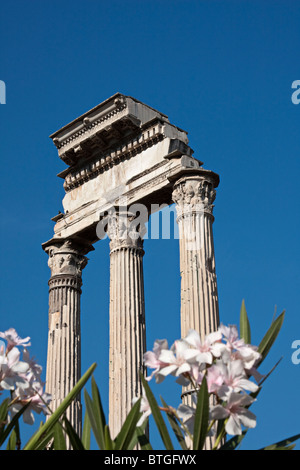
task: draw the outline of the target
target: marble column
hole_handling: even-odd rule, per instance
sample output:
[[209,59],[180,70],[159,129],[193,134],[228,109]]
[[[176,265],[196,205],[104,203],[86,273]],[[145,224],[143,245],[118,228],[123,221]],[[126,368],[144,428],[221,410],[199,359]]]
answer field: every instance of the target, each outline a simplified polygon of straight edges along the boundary
[[[75,385],[81,377],[81,340],[80,317],[80,303],[82,280],[82,271],[87,263],[86,255],[93,247],[80,244],[71,240],[49,242],[43,249],[49,254],[48,264],[51,270],[51,277],[49,281],[49,318],[46,389],[52,396],[51,409],[54,411]],[[81,430],[81,406],[80,397],[77,397],[68,410],[67,416],[80,436]]]
[[[217,183],[215,178],[205,174],[205,169],[202,175],[196,176],[187,176],[180,179],[175,183],[172,198],[176,204],[177,220],[179,227],[180,259],[181,285],[181,338],[185,337],[190,329],[198,331],[202,340],[208,334],[217,330],[219,323],[218,297],[213,236],[213,205],[216,195],[215,187]],[[185,387],[183,391],[183,403],[193,406],[191,395],[191,387]],[[214,442],[214,437],[208,437],[205,444],[205,449],[212,449]],[[190,445],[189,438],[186,443]]]
[[189,329],[194,329],[198,331],[202,339],[207,334],[217,329],[219,325],[219,315],[217,285],[213,236],[213,204],[216,194],[213,177],[199,175],[183,177],[175,183],[172,198],[176,204],[177,220],[179,227],[180,257],[181,285],[181,336],[185,337]]
[[[190,328],[198,331],[202,340],[208,334],[217,330],[219,323],[219,315],[218,296],[213,235],[213,205],[216,195],[215,187],[218,183],[212,173],[203,171],[202,175],[187,176],[180,179],[175,183],[172,198],[176,204],[177,220],[179,227],[180,261],[181,285],[181,337],[185,338]],[[193,407],[191,395],[191,387],[184,387],[183,392],[183,402]],[[207,437],[205,445],[205,449],[209,450],[214,446],[214,437]],[[189,439],[186,444],[190,444]]]
[[124,211],[115,213],[109,217],[107,231],[110,241],[110,334],[109,357],[109,426],[113,438],[117,435],[132,406],[132,399],[141,396],[142,392],[140,377],[140,371],[144,371],[143,362],[143,355],[146,347],[145,324],[144,286],[143,273],[143,246],[142,233],[131,225],[135,217],[129,213]]

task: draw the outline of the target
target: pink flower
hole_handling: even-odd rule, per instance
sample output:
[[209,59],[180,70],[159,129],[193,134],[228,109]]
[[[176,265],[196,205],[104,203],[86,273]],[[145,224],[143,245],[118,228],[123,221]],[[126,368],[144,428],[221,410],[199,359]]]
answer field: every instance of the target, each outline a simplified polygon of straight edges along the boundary
[[217,391],[218,397],[225,399],[232,391],[235,392],[245,391],[256,392],[258,388],[258,386],[247,378],[242,360],[234,360],[226,364],[225,364],[220,361],[215,366],[220,369],[220,373],[223,377],[223,383]]
[[224,372],[221,368],[216,365],[212,365],[211,367],[207,369],[207,377],[206,375],[207,381],[207,385],[209,393],[216,393],[223,384],[225,379]]
[[227,419],[225,427],[226,432],[231,435],[242,435],[242,429],[241,424],[247,428],[254,428],[256,425],[256,416],[245,407],[250,406],[255,400],[248,395],[244,395],[239,393],[231,392],[228,398],[228,401],[225,406],[219,405],[213,406],[211,410],[211,418],[219,420],[222,419]]
[[234,325],[229,325],[228,327],[221,324],[219,328],[219,331],[223,334],[224,338],[226,341],[226,346],[227,350],[231,351],[240,349],[240,348],[245,346],[244,340],[239,338],[238,330],[236,326]]
[[27,337],[23,339],[19,337],[15,329],[11,328],[9,329],[3,333],[4,332],[0,332],[0,338],[6,339],[7,343],[7,351],[9,351],[15,346],[21,346],[26,347],[30,346],[30,337]]
[[33,412],[40,414],[42,411],[45,415],[49,413],[48,406],[51,401],[51,395],[43,391],[43,387],[41,383],[36,382],[29,389],[25,391],[21,389],[16,389],[14,393],[16,400],[10,407],[10,413],[12,417],[29,402],[29,405],[26,409],[23,414],[23,421],[27,424],[33,425],[35,421]]
[[258,348],[256,346],[245,344],[244,340],[239,338],[237,327],[233,325],[229,325],[228,327],[221,325],[220,330],[224,336],[225,344],[225,349],[222,353],[224,362],[228,361],[232,359],[239,359],[243,361],[244,367],[247,371],[248,370],[252,369],[255,365],[260,360],[261,356],[257,350]]
[[168,364],[166,364],[159,359],[162,350],[168,350],[168,344],[167,340],[163,339],[165,340],[156,340],[154,343],[153,351],[149,351],[144,354],[144,364],[148,367],[154,369],[152,373],[149,377],[146,378],[147,381],[151,380],[153,376],[156,376],[156,382],[158,383],[164,379],[159,376],[159,372],[161,368],[166,366]]
[[166,376],[170,374],[178,376],[191,371],[191,364],[189,363],[190,355],[189,356],[190,349],[187,343],[181,340],[177,340],[173,345],[170,350],[162,350],[159,359],[166,365],[160,369],[159,374],[163,376]]
[[221,357],[221,350],[225,347],[221,345],[222,334],[221,331],[211,333],[206,336],[203,342],[201,341],[200,336],[198,332],[194,330],[189,330],[188,334],[184,339],[191,347],[191,359],[193,356],[199,364],[203,363],[212,364],[214,357]]
[[19,361],[20,357],[20,352],[17,348],[13,348],[4,355],[3,350],[1,347],[0,362],[0,389],[9,390],[14,390],[15,387],[19,387],[25,389],[29,387],[29,382],[22,376],[29,370],[29,365],[25,362]]
[[[142,414],[142,415],[137,423],[137,427],[140,427],[144,422],[151,414],[151,408],[143,388],[142,391],[142,396],[140,406],[140,411]],[[138,400],[138,398],[137,397],[132,400],[132,405],[134,405]]]

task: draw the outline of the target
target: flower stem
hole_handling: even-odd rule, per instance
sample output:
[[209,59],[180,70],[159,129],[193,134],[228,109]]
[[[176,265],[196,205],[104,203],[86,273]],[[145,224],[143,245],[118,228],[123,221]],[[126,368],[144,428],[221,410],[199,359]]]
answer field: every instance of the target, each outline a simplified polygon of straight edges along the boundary
[[226,419],[224,423],[224,424],[218,436],[217,435],[216,441],[212,449],[213,450],[217,450],[218,447],[221,441],[225,436],[226,432],[225,431],[225,425],[227,421]]

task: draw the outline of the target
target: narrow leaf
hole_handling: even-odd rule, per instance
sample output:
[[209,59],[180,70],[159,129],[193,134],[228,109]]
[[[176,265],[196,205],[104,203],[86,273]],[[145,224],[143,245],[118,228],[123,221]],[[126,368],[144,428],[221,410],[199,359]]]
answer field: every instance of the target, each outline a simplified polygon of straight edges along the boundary
[[164,444],[167,450],[173,450],[174,448],[165,423],[161,414],[159,407],[155,398],[147,382],[141,373],[141,378],[144,389],[151,409],[152,413],[154,419],[161,437]]
[[1,403],[0,408],[0,429],[5,426],[7,420],[8,408],[9,402],[10,404],[10,399],[8,398]]
[[65,450],[67,449],[65,436],[61,426],[60,422],[57,422],[54,426],[53,430],[54,444],[54,450]]
[[240,313],[240,338],[243,339],[246,344],[251,344],[251,334],[250,325],[246,309],[244,299],[242,302]]
[[290,450],[290,447],[294,448],[294,444],[293,446],[290,446],[291,443],[299,439],[300,439],[300,434],[298,434],[296,435],[291,437],[283,440],[272,445],[271,445],[259,450]]
[[82,377],[68,395],[62,402],[58,407],[55,412],[51,415],[42,428],[40,428],[36,434],[28,441],[23,450],[35,450],[39,442],[39,440],[45,437],[46,433],[50,432],[54,426],[60,418],[64,413],[70,404],[76,397],[84,386],[92,374],[97,364],[93,364]]
[[10,437],[8,441],[6,450],[16,450],[17,440],[17,434],[15,430],[14,428],[10,435]]
[[84,396],[86,407],[86,411],[88,415],[90,423],[92,430],[100,450],[104,450],[105,448],[105,442],[104,433],[102,430],[102,428],[98,427],[98,423],[97,421],[95,407],[93,402],[91,398],[86,390],[84,390]]
[[[139,444],[141,450],[153,450],[148,438],[145,434],[144,430],[143,430],[139,427],[137,427],[136,430],[136,434],[137,440]],[[131,447],[133,448],[135,444]]]
[[111,438],[109,426],[107,425],[105,425],[104,431],[105,445],[104,449],[107,450],[114,450],[114,443]]
[[284,319],[285,311],[283,311],[277,319],[273,322],[265,335],[262,340],[258,348],[258,352],[263,356],[260,362],[261,364],[269,352],[279,333],[281,329]]
[[106,424],[106,420],[105,415],[103,409],[102,403],[99,390],[96,384],[94,377],[92,377],[91,384],[92,391],[93,407],[95,422],[97,428],[98,436],[99,434],[99,439],[102,443],[104,446],[104,429]]
[[136,427],[134,435],[128,447],[128,451],[134,449],[139,443],[139,448],[142,450],[152,450],[152,447],[145,432],[148,425],[148,419],[145,419],[141,426],[137,427]]
[[244,430],[241,435],[238,435],[234,436],[229,440],[222,445],[219,449],[220,450],[235,450],[240,443],[241,443],[245,436],[248,430]]
[[195,415],[194,433],[193,440],[193,450],[202,450],[206,439],[208,427],[209,419],[209,397],[206,379],[204,376],[200,389],[198,393],[196,410]]
[[83,430],[82,435],[82,441],[83,445],[86,450],[90,450],[91,431],[91,425],[89,417],[87,412],[86,411],[84,418]]
[[65,416],[64,418],[64,422],[67,434],[70,440],[71,445],[73,449],[74,450],[85,450],[85,449],[81,440],[77,433],[69,421]]
[[29,405],[30,404],[29,402],[25,405],[15,414],[10,422],[1,434],[0,439],[0,448],[1,446],[7,438],[12,430],[17,424],[19,419],[25,411]]
[[[170,412],[166,412],[168,420],[173,431],[183,451],[184,450],[188,450],[188,448],[186,444],[185,438],[179,423],[174,414],[171,410]],[[162,397],[161,398],[162,403],[165,408],[169,408],[165,401],[164,401]]]
[[140,405],[141,399],[139,399],[134,405],[130,411],[120,431],[115,440],[115,450],[127,450],[134,435],[136,428],[136,426],[140,416]]

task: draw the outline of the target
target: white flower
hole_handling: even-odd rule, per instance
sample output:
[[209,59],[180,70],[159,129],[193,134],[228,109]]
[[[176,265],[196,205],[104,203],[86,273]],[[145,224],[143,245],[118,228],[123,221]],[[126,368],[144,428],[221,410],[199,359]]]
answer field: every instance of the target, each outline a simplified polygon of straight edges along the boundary
[[177,340],[173,345],[170,350],[162,350],[160,355],[159,360],[166,364],[165,367],[160,368],[159,374],[165,377],[170,374],[178,376],[191,371],[191,364],[188,362],[190,357],[189,353],[190,349],[187,343],[181,340]]
[[[142,414],[142,415],[137,423],[137,427],[141,426],[144,422],[151,414],[151,408],[149,404],[148,400],[146,396],[143,387],[142,392],[142,394],[140,407],[140,411]],[[132,400],[132,405],[134,405],[138,400],[138,398],[137,397]]]
[[161,382],[164,377],[159,376],[159,372],[161,368],[166,366],[166,364],[159,359],[162,350],[168,350],[168,344],[167,340],[163,339],[165,340],[156,340],[154,343],[153,351],[147,351],[144,355],[144,364],[148,367],[154,369],[152,373],[149,377],[146,378],[146,380],[150,381],[154,375],[157,383]]
[[180,404],[177,410],[177,415],[184,425],[183,430],[185,427],[192,436],[194,432],[195,415],[196,409],[196,408],[184,404]]
[[22,409],[26,404],[30,403],[23,414],[23,419],[24,423],[32,425],[35,421],[33,412],[40,414],[42,411],[45,415],[49,413],[48,407],[51,401],[51,395],[45,392],[44,392],[42,384],[39,382],[35,382],[29,389],[25,390],[17,388],[14,393],[13,396],[15,399],[9,409],[12,418],[20,409]]
[[221,343],[222,335],[221,331],[211,333],[206,336],[203,342],[201,341],[200,336],[198,332],[194,330],[189,330],[188,334],[184,339],[191,347],[192,349],[190,353],[192,358],[194,357],[199,364],[203,363],[212,364],[214,357],[220,357],[221,352],[224,347]]
[[5,353],[0,354],[0,388],[7,390],[14,390],[15,386],[23,389],[29,388],[29,383],[23,376],[29,369],[28,363],[19,360],[20,356],[20,351],[15,347]]
[[242,435],[242,429],[241,424],[247,428],[254,428],[256,425],[256,416],[245,407],[250,406],[255,400],[248,395],[232,392],[231,393],[228,398],[228,401],[225,406],[219,405],[213,406],[211,410],[211,418],[219,420],[220,419],[229,419],[226,423],[225,428],[226,432],[231,435]]
[[232,391],[235,392],[245,391],[256,392],[258,388],[258,386],[247,378],[242,360],[234,360],[226,364],[220,361],[217,362],[215,367],[219,370],[220,375],[223,379],[223,383],[221,385],[216,391],[219,397],[225,400],[226,398]]
[[221,325],[219,329],[222,333],[224,337],[225,343],[225,348],[222,352],[223,359],[223,363],[232,359],[241,359],[243,362],[245,370],[251,370],[260,359],[262,355],[256,350],[258,349],[256,346],[245,344],[244,340],[239,338],[237,327],[234,325],[229,325],[228,327]]
[[14,328],[10,328],[4,332],[0,332],[0,338],[6,339],[7,343],[7,351],[11,350],[14,346],[18,346],[22,345],[24,347],[30,346],[30,337],[27,337],[23,339],[19,337],[15,329]]

